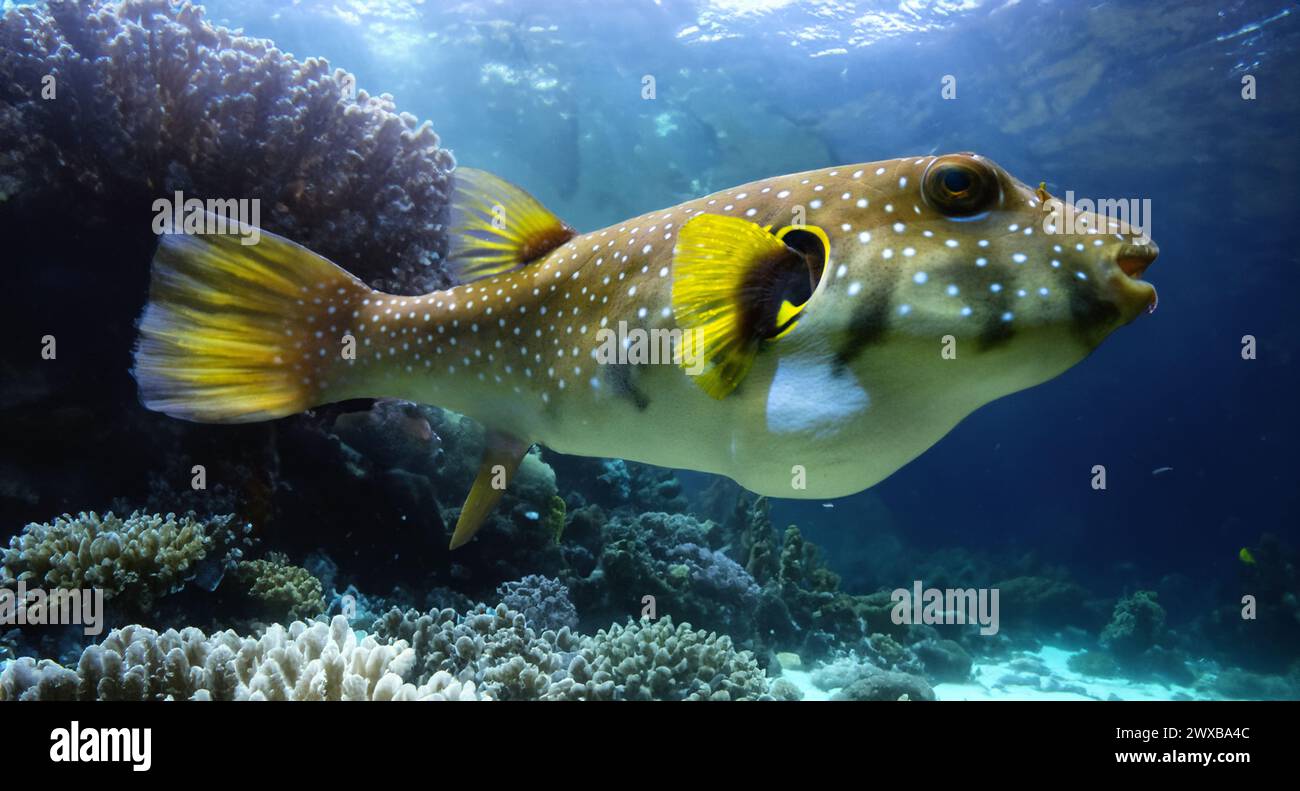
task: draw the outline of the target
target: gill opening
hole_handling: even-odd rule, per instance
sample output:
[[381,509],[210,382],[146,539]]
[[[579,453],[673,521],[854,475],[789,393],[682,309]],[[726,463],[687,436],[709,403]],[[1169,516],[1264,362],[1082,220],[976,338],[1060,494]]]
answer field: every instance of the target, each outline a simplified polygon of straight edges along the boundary
[[785,226],[775,233],[776,237],[803,260],[802,269],[793,271],[778,287],[778,306],[774,324],[775,332],[767,340],[777,340],[793,330],[826,271],[830,247],[828,235],[819,226],[805,225]]

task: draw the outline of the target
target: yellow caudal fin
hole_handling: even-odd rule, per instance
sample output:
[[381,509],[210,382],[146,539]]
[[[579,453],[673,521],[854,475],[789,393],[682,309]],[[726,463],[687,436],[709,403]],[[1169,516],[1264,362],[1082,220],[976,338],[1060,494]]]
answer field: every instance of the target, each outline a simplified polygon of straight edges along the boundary
[[576,231],[554,215],[524,190],[487,172],[459,166],[454,173],[456,184],[450,212],[450,241],[448,264],[462,283],[506,272],[541,257],[562,245],[576,235]]
[[764,341],[776,341],[793,330],[820,272],[821,260],[809,261],[808,254],[787,245],[788,235],[795,231],[813,236],[824,250],[827,242],[824,232],[813,226],[791,226],[776,232],[740,218],[703,214],[691,218],[681,229],[673,260],[672,306],[676,323],[684,331],[674,356],[687,369],[700,369],[695,383],[713,398],[721,399],[730,394],[747,375]]
[[[373,290],[336,265],[301,246],[270,233],[241,227],[242,235],[163,235],[154,259],[148,303],[141,318],[132,371],[145,407],[178,418],[201,422],[252,422],[284,417],[328,401],[331,381],[339,371],[339,354],[326,355],[321,332],[332,332],[334,316],[347,317]],[[257,239],[255,244],[242,244],[243,239]]]

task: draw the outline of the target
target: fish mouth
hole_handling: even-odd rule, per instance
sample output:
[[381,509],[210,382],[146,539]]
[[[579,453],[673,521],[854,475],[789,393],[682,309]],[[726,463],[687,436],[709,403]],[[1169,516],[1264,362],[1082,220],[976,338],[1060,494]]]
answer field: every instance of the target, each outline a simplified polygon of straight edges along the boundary
[[1145,306],[1147,314],[1154,312],[1158,303],[1158,295],[1154,286],[1142,279],[1142,275],[1158,256],[1160,250],[1153,240],[1144,239],[1139,242],[1131,242],[1121,245],[1116,252],[1114,263],[1124,276],[1122,286],[1125,296],[1138,306]]
[[1131,278],[1138,279],[1156,258],[1159,252],[1157,245],[1152,241],[1147,241],[1143,243],[1127,243],[1122,245],[1117,252],[1115,262],[1124,273]]

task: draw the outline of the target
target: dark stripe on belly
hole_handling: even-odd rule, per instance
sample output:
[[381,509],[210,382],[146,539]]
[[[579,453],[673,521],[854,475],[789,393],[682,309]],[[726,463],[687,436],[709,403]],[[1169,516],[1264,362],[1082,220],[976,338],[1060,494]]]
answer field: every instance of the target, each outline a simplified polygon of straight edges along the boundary
[[980,328],[977,338],[977,350],[987,351],[1009,342],[1016,333],[1014,321],[1005,321],[1002,316],[1009,311],[1014,312],[1012,308],[1011,291],[1017,286],[1010,282],[1002,282],[1003,288],[998,292],[989,291],[984,302],[985,315],[981,317]]
[[1091,280],[1081,280],[1074,276],[1070,276],[1071,283],[1068,289],[1073,332],[1089,349],[1097,346],[1106,335],[1121,319],[1120,311],[1114,303],[1101,297],[1098,284]]
[[605,378],[614,393],[619,397],[629,401],[639,410],[644,411],[648,406],[651,400],[636,385],[634,381],[635,375],[634,370],[635,366],[630,364],[610,364],[605,366]]
[[889,329],[890,311],[894,301],[895,279],[893,271],[881,267],[881,280],[871,284],[868,292],[856,301],[849,322],[847,338],[836,351],[836,367],[848,366],[868,348],[883,341]]

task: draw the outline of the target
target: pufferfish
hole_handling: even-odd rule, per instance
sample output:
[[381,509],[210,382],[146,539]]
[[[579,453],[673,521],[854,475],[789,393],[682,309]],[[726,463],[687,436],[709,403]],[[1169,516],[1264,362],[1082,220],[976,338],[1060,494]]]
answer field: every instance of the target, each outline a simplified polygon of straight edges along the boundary
[[463,284],[419,296],[382,293],[306,248],[267,232],[247,247],[234,235],[164,235],[154,259],[149,301],[141,317],[133,370],[144,406],[177,418],[217,423],[271,420],[351,398],[398,398],[452,409],[484,424],[487,440],[480,468],[454,531],[451,548],[467,543],[501,496],[522,458],[536,442],[562,453],[622,459],[726,475],[754,493],[825,500],[868,489],[928,449],[977,407],[1048,380],[1082,360],[1112,332],[1155,305],[1155,289],[1140,276],[1157,255],[1157,245],[1122,222],[1080,213],[1066,231],[1045,188],[1030,189],[986,157],[962,152],[843,166],[763,179],[585,233],[575,231],[519,188],[481,171],[459,168],[452,204],[449,261]]

